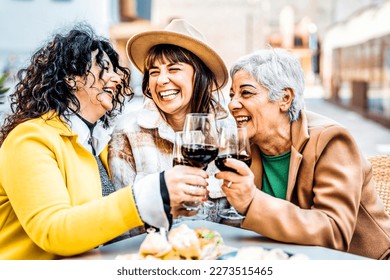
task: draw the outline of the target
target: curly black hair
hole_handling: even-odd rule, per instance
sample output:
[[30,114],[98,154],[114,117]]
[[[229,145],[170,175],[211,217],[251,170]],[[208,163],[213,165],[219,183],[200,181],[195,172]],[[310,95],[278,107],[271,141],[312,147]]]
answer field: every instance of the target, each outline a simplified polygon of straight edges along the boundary
[[17,74],[18,82],[14,93],[10,95],[11,101],[11,114],[5,120],[0,132],[0,146],[9,133],[19,124],[31,119],[37,118],[51,111],[55,111],[57,115],[69,121],[70,107],[77,113],[80,109],[80,104],[74,93],[74,88],[69,81],[69,77],[80,76],[85,78],[91,73],[92,61],[92,52],[98,50],[96,57],[96,62],[101,69],[98,79],[102,77],[104,69],[103,57],[104,53],[108,55],[114,70],[121,78],[121,84],[117,86],[116,94],[113,98],[113,109],[107,112],[100,119],[105,127],[109,126],[110,120],[122,111],[125,101],[133,98],[133,92],[130,86],[131,73],[128,67],[119,65],[119,56],[108,39],[96,35],[92,27],[84,23],[78,24],[64,35],[56,34],[53,39],[34,53],[31,58],[30,65],[19,70]]

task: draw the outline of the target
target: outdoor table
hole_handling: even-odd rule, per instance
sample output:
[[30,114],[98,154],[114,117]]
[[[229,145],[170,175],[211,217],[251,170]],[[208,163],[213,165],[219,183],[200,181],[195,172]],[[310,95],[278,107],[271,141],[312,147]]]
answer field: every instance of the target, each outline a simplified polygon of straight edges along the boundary
[[[336,250],[318,246],[307,246],[278,242],[262,236],[252,231],[217,223],[201,220],[194,221],[184,221],[189,227],[194,229],[202,227],[218,231],[221,235],[226,245],[231,247],[238,248],[248,246],[260,246],[267,249],[279,248],[288,253],[293,254],[303,254],[312,260],[363,260],[368,258]],[[137,253],[141,244],[145,239],[146,233],[100,247],[77,256],[66,258],[69,259],[82,259],[97,260],[104,259],[113,260],[119,255]],[[173,225],[175,226],[181,225],[179,224]]]

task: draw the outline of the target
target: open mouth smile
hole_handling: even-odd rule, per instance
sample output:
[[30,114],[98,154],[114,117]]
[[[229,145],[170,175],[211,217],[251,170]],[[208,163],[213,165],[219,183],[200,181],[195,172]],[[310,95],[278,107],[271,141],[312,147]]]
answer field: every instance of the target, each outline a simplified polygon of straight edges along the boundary
[[250,116],[239,116],[235,117],[235,119],[238,125],[243,125],[248,122],[252,119]]
[[165,91],[159,92],[159,95],[161,99],[166,101],[174,99],[179,93],[181,91],[177,90],[169,90]]
[[114,96],[115,92],[115,90],[113,88],[109,87],[104,87],[102,90],[112,96]]

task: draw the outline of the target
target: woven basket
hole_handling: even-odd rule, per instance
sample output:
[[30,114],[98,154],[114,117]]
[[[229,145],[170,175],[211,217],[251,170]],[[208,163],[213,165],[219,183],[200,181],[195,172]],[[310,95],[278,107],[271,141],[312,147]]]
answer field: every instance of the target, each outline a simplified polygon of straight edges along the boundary
[[390,214],[390,155],[379,155],[377,156],[369,157],[368,159],[372,164],[374,180],[375,182],[377,191],[384,204],[386,213]]

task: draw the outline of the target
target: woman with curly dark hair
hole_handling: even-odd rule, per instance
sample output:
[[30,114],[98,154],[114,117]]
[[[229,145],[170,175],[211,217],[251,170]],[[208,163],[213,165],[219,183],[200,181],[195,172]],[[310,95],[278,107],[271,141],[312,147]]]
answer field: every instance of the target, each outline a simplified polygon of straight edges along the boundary
[[[19,83],[11,97],[11,112],[1,129],[0,152],[0,259],[54,259],[84,252],[110,241],[129,229],[144,225],[138,210],[142,210],[142,205],[136,205],[131,185],[115,192],[110,179],[110,173],[107,166],[107,145],[110,138],[109,128],[111,119],[121,111],[126,99],[131,99],[133,94],[129,85],[130,79],[130,72],[128,68],[120,65],[118,55],[108,40],[96,36],[90,26],[82,25],[73,29],[64,35],[58,34],[46,45],[34,53],[28,67],[18,72]],[[146,220],[150,225],[160,226],[151,220]]]

